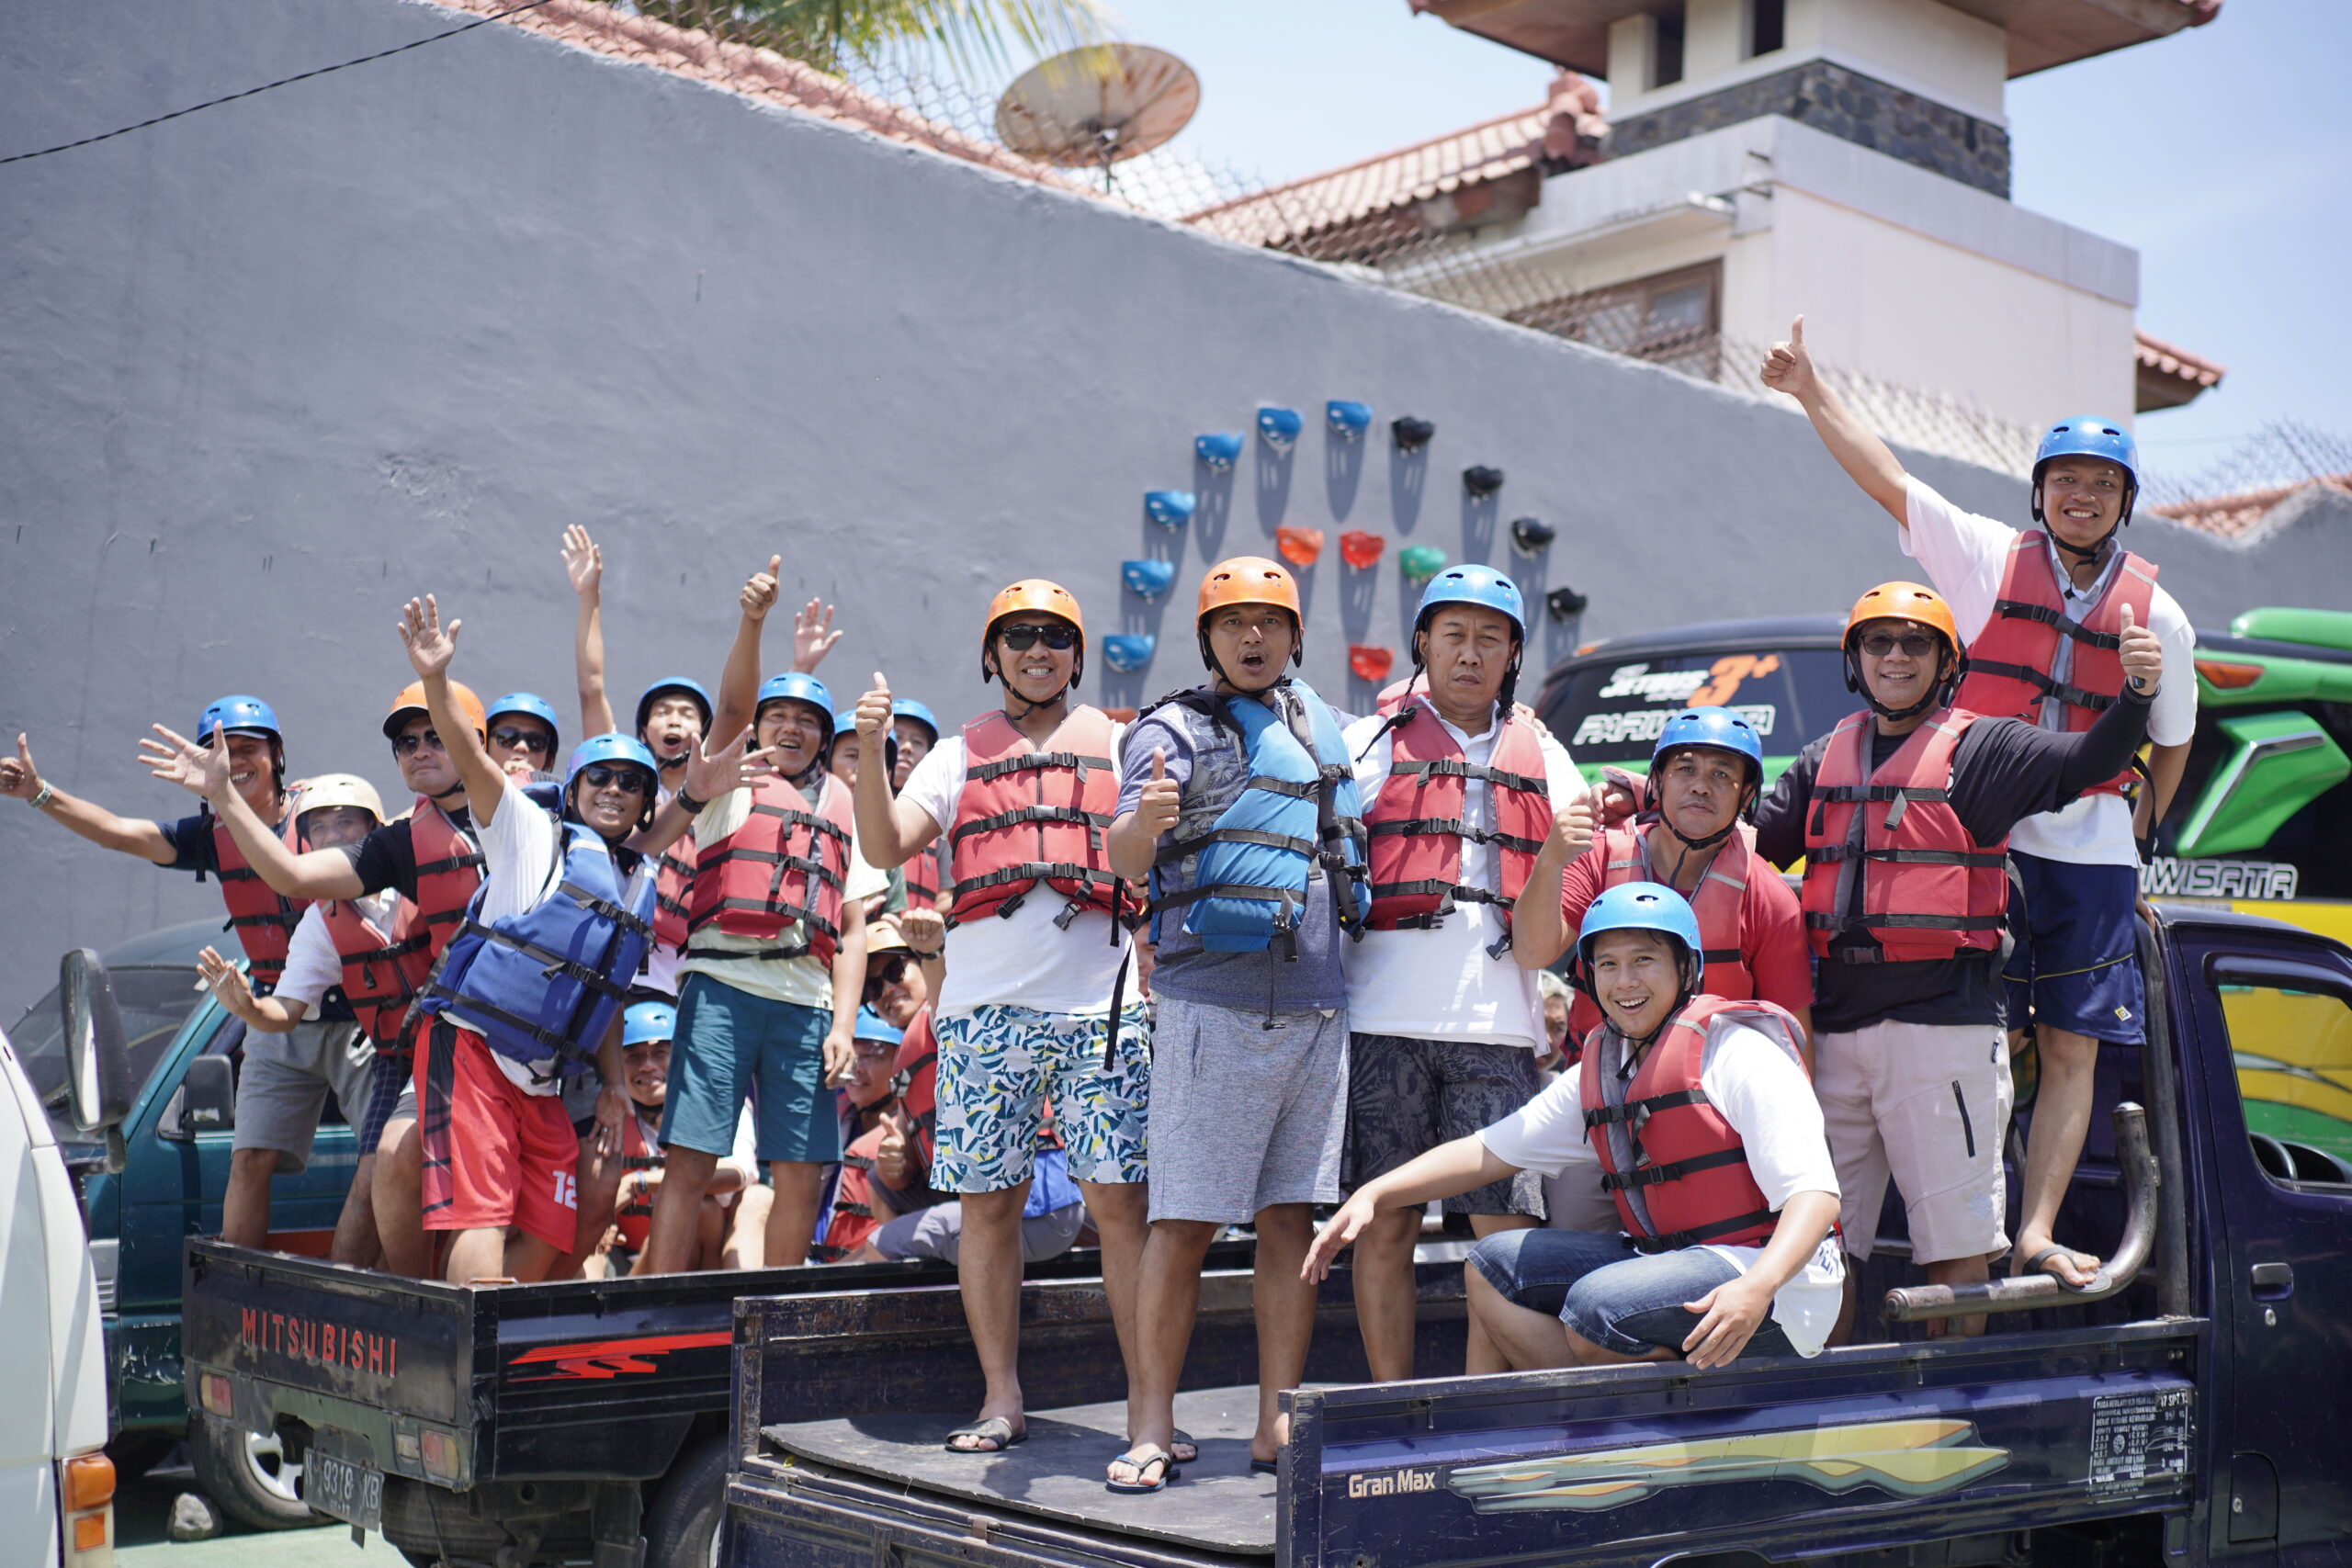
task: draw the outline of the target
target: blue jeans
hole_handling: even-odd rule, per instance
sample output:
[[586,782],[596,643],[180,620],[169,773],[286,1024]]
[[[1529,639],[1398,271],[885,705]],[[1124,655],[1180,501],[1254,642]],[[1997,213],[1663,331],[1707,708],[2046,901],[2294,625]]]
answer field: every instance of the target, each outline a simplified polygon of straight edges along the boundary
[[[1522,1228],[1499,1232],[1476,1242],[1468,1260],[1500,1295],[1517,1305],[1559,1316],[1570,1330],[1590,1343],[1623,1356],[1645,1356],[1660,1347],[1679,1351],[1703,1316],[1684,1306],[1740,1276],[1738,1270],[1718,1255],[1700,1246],[1649,1256],[1632,1251],[1623,1236],[1566,1230]],[[1741,1356],[1793,1356],[1794,1349],[1781,1326],[1768,1316],[1742,1350]]]

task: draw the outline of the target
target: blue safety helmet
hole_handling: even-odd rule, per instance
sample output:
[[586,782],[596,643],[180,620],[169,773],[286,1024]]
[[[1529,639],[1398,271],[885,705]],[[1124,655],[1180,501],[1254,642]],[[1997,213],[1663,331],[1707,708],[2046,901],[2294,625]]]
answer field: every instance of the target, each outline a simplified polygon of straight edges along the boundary
[[856,1017],[854,1029],[854,1038],[859,1040],[876,1040],[895,1045],[903,1043],[903,1032],[888,1023],[876,1010],[870,1007],[862,1007]]
[[833,733],[836,738],[855,732],[855,708],[836,711],[834,715]]
[[560,729],[556,711],[545,699],[527,692],[514,692],[501,697],[488,706],[485,715],[486,730],[503,714],[519,714],[537,719],[548,728],[551,736],[550,759],[555,749],[554,742],[560,740]]
[[1755,769],[1751,782],[1760,784],[1763,772],[1762,745],[1751,725],[1736,712],[1724,706],[1702,706],[1683,710],[1671,716],[1663,726],[1653,751],[1652,771],[1671,751],[1699,746],[1735,752],[1747,759]]
[[2118,526],[2129,522],[2141,482],[2138,453],[2134,437],[2118,423],[2099,416],[2075,416],[2052,425],[2041,437],[2032,469],[2031,512],[2036,524],[2045,523],[2039,488],[2045,465],[2060,457],[2079,456],[2099,458],[2120,465],[2127,473],[2127,485]]
[[695,699],[701,713],[704,728],[707,734],[714,718],[714,705],[707,689],[695,680],[681,676],[661,680],[649,686],[639,698],[636,708],[635,729],[641,736],[645,728],[650,710],[657,698],[672,693],[682,693]]
[[1522,594],[1510,578],[1490,567],[1478,564],[1464,564],[1444,570],[1430,580],[1422,593],[1415,621],[1415,631],[1425,629],[1435,608],[1447,604],[1467,604],[1497,610],[1510,619],[1521,639],[1525,637],[1526,617]]
[[1632,882],[1606,889],[1589,905],[1577,934],[1576,951],[1578,983],[1589,993],[1590,948],[1596,937],[1616,930],[1643,930],[1661,932],[1678,940],[1689,963],[1684,989],[1696,993],[1703,972],[1703,943],[1697,918],[1687,899],[1668,886],[1650,882]]
[[208,745],[215,730],[265,735],[282,745],[282,734],[275,710],[258,697],[234,694],[216,700],[202,710],[195,738],[199,745]]
[[893,716],[911,718],[924,727],[930,733],[932,743],[935,745],[940,738],[941,728],[934,716],[925,704],[913,699],[895,699],[893,703]]
[[624,1016],[623,1048],[647,1043],[670,1043],[674,1037],[676,1016],[673,1005],[664,1001],[644,1000],[628,1005]]
[[791,671],[768,678],[758,690],[754,712],[755,716],[772,702],[795,701],[812,706],[832,726],[838,724],[838,716],[826,687],[812,675],[797,671]]
[[616,731],[589,738],[572,752],[565,771],[561,793],[561,811],[567,818],[573,815],[572,798],[573,785],[582,770],[594,762],[615,762],[634,764],[646,770],[649,783],[639,826],[651,820],[658,800],[660,773],[652,752],[640,739]]

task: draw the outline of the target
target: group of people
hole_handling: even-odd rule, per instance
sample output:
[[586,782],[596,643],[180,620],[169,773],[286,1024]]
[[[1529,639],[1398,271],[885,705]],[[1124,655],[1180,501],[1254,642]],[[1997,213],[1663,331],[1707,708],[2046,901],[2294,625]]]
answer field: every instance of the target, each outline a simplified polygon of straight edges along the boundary
[[[1792,394],[1930,580],[1871,587],[1848,616],[1843,657],[1859,708],[1770,780],[1762,741],[1737,712],[1697,706],[1665,721],[1646,776],[1586,776],[1517,695],[1530,627],[1521,590],[1488,566],[1442,570],[1421,593],[1408,676],[1351,718],[1306,684],[1300,590],[1280,562],[1238,556],[1204,573],[1194,621],[1205,678],[1122,721],[1081,701],[1087,624],[1067,589],[1033,577],[987,605],[978,664],[1000,698],[952,733],[883,678],[840,709],[813,672],[839,635],[813,601],[796,620],[794,668],[763,681],[761,643],[781,560],[750,577],[717,696],[684,677],[655,683],[621,733],[604,695],[598,547],[569,532],[584,740],[559,773],[556,712],[526,694],[484,705],[450,676],[460,632],[429,596],[405,605],[399,632],[413,673],[383,725],[413,804],[397,817],[347,774],[288,784],[279,727],[254,698],[214,704],[192,738],[158,727],[147,760],[205,803],[174,824],[122,818],[42,781],[22,738],[0,787],[97,842],[220,881],[246,964],[207,953],[204,975],[249,1032],[225,1233],[261,1245],[271,1171],[302,1160],[326,1092],[355,1111],[363,1159],[334,1256],[458,1280],[931,1256],[954,1262],[987,1392],[948,1449],[985,1456],[1025,1439],[1018,1324],[1023,1262],[1095,1245],[1129,1388],[1128,1444],[1105,1474],[1114,1492],[1158,1491],[1197,1452],[1172,1416],[1209,1244],[1232,1225],[1252,1230],[1261,1390],[1251,1465],[1272,1468],[1315,1326],[1317,1281],[1351,1245],[1355,1313],[1374,1378],[1415,1374],[1415,1245],[1436,1201],[1471,1231],[1467,1371],[1817,1352],[1850,1332],[1851,1262],[1870,1256],[1890,1179],[1930,1280],[1983,1280],[1996,1261],[2085,1287],[2100,1261],[2053,1235],[2087,1122],[2098,1044],[2141,1039],[2133,866],[2179,773],[2195,716],[2187,619],[2119,537],[2139,485],[2130,434],[2098,418],[2052,426],[2033,468],[2033,530],[1965,514],[1905,470],[1813,375],[1798,325],[1764,364],[1764,382]],[[2014,1054],[2031,1033],[2040,1082],[2013,1247],[2002,1176]],[[359,1021],[359,1049],[268,1054],[297,1022],[340,1004]]]

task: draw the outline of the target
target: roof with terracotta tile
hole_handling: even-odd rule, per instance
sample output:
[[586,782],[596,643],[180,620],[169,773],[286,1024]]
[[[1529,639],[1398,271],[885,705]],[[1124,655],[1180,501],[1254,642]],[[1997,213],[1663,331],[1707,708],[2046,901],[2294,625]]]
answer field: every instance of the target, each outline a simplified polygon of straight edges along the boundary
[[2141,367],[2190,382],[2201,389],[2209,389],[2219,384],[2226,373],[2226,367],[2187,351],[2142,331],[2135,331],[2135,356]]
[[2352,502],[2352,470],[2300,481],[2232,494],[2152,505],[2148,511],[2181,525],[2226,538],[2235,538],[2253,530],[2284,504],[2317,488]]

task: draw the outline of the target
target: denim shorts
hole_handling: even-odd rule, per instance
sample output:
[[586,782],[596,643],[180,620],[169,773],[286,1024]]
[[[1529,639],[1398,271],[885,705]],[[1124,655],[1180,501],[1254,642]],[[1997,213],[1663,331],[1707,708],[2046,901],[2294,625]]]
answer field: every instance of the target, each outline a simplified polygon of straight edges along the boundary
[[[1512,1303],[1557,1316],[1575,1333],[1591,1344],[1626,1357],[1644,1356],[1661,1347],[1678,1351],[1703,1316],[1685,1306],[1739,1276],[1739,1271],[1719,1255],[1701,1246],[1650,1256],[1634,1252],[1622,1236],[1576,1231],[1521,1228],[1499,1232],[1477,1241],[1468,1259],[1493,1288]],[[1791,1356],[1796,1352],[1781,1325],[1768,1316],[1742,1350],[1742,1357]]]

